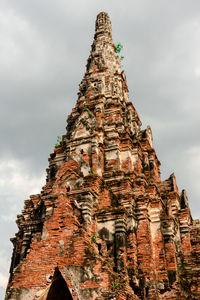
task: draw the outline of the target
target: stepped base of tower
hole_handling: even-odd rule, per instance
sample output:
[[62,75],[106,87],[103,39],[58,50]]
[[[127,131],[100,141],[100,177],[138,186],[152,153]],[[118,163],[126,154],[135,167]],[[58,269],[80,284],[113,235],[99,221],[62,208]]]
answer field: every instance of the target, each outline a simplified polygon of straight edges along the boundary
[[[162,190],[170,200],[171,212],[168,214],[162,210],[162,201],[158,192],[158,187],[154,184],[148,184],[145,179],[132,173],[119,172],[109,179],[109,184],[99,176],[94,174],[85,177],[80,190],[73,189],[72,182],[80,177],[80,166],[75,160],[71,160],[62,165],[57,174],[57,178],[53,184],[47,184],[40,195],[32,196],[30,200],[25,200],[25,207],[20,226],[27,228],[21,241],[24,251],[20,253],[15,252],[15,259],[19,254],[21,260],[13,270],[7,292],[6,300],[11,299],[39,299],[50,284],[55,268],[58,267],[70,290],[73,299],[186,299],[189,295],[199,296],[198,283],[200,270],[198,266],[200,251],[199,238],[200,223],[191,220],[190,212],[188,208],[183,209],[177,214],[176,210],[177,192],[173,190],[174,177],[170,180],[171,184],[164,182],[159,185]],[[36,211],[40,220],[44,218],[41,231],[31,232],[36,223]],[[176,236],[175,231],[179,221],[181,225],[181,236]],[[129,185],[131,184],[139,188],[131,192]],[[20,233],[17,237],[19,245]]]

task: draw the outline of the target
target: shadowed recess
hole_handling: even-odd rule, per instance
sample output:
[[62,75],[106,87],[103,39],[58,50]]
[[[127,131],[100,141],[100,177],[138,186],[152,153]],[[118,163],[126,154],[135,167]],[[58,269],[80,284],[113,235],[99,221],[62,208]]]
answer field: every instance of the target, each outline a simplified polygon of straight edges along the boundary
[[43,300],[73,300],[69,289],[66,282],[63,277],[58,267],[56,267],[54,273],[52,280],[52,282],[49,288],[47,296],[46,293],[41,297],[38,299]]

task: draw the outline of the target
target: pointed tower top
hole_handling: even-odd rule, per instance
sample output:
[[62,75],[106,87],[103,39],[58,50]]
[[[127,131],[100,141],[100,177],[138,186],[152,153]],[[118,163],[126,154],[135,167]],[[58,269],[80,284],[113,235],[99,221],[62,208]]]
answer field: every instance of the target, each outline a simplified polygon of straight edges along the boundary
[[112,29],[111,22],[107,13],[105,12],[100,12],[97,16],[96,21],[95,34],[96,38],[98,36],[106,35],[112,38]]
[[87,73],[91,75],[92,74],[96,74],[100,72],[106,73],[106,71],[114,73],[120,73],[120,60],[119,55],[116,55],[115,50],[115,46],[112,39],[112,29],[111,22],[107,13],[105,12],[101,12],[97,15],[96,22],[94,40],[91,49],[90,55],[87,62],[86,69]]

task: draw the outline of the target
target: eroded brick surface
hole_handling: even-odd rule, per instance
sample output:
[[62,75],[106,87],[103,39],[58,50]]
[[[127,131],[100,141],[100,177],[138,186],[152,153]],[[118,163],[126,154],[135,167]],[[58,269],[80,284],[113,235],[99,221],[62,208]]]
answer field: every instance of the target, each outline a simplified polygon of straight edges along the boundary
[[151,127],[141,130],[140,119],[132,103],[128,101],[128,91],[125,74],[120,71],[120,60],[112,40],[110,19],[106,13],[101,13],[97,16],[95,37],[87,64],[85,75],[80,85],[77,103],[67,121],[67,130],[58,148],[50,155],[46,184],[39,195],[35,195],[26,200],[24,209],[17,219],[19,231],[12,240],[14,248],[7,291],[5,300],[14,299],[24,300],[31,299],[45,299],[55,268],[58,267],[67,284],[73,298],[78,300],[93,299],[200,299],[200,221],[192,219],[185,190],[179,193],[174,174],[162,182],[160,178],[160,163],[153,148]]

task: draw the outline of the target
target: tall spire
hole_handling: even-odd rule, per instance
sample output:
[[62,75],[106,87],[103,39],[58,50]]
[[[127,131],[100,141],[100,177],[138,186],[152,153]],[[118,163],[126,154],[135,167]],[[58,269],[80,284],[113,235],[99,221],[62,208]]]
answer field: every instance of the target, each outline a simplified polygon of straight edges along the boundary
[[88,73],[93,73],[109,71],[115,73],[115,72],[120,73],[120,60],[119,56],[115,53],[115,46],[112,39],[112,29],[111,22],[107,13],[103,12],[102,12],[98,14],[96,21],[94,40],[92,46],[91,52],[87,63],[86,69]]
[[[140,129],[141,123],[137,113],[131,102],[128,102],[128,91],[125,74],[120,69],[120,59],[115,46],[112,40],[111,27],[111,23],[107,13],[102,12],[97,16],[96,23],[96,29],[93,42],[87,64],[85,76],[80,84],[77,104],[68,120],[67,132],[66,136],[68,145],[74,140],[82,138],[82,142],[89,143],[92,150],[90,159],[84,167],[85,174],[89,174],[91,167],[98,175],[102,176],[103,172],[111,169],[120,170],[124,168],[123,162],[131,155],[130,148],[132,152],[134,147],[131,141],[131,145],[124,146],[123,153],[128,152],[127,156],[120,153],[120,147],[119,137],[122,136],[131,139],[137,136]],[[100,163],[102,159],[103,154],[108,163],[104,166]],[[112,164],[112,157],[116,156],[116,165]],[[134,159],[130,164],[133,170]]]
[[90,105],[92,99],[101,98],[101,101],[105,101],[107,99],[115,99],[115,101],[125,102],[128,101],[128,91],[125,74],[120,69],[120,58],[116,51],[116,47],[112,40],[112,36],[111,23],[107,13],[102,12],[97,15],[94,38],[94,40],[91,47],[91,51],[87,62],[85,75],[79,86],[78,101],[78,107],[86,105]]
[[96,22],[95,31],[95,35],[96,39],[98,37],[106,36],[112,39],[112,27],[111,22],[107,13],[105,12],[101,12],[97,15]]
[[58,142],[49,159],[49,167],[47,171],[47,182],[40,195],[31,196],[25,203],[24,209],[17,219],[19,231],[12,240],[14,247],[9,283],[5,300],[37,299],[41,295],[45,295],[50,278],[56,268],[47,299],[54,299],[55,293],[61,293],[62,300],[67,297],[69,287],[72,298],[81,300],[90,299],[200,299],[199,276],[200,272],[199,263],[200,243],[199,239],[200,221],[193,222],[188,205],[188,200],[184,190],[180,196],[174,175],[164,182],[160,178],[160,164],[152,144],[151,127],[141,130],[141,123],[133,104],[128,101],[128,91],[124,72],[120,72],[120,60],[112,40],[110,19],[106,13],[100,13],[97,17],[95,35],[84,78],[81,83],[76,105],[68,119],[67,131]]

